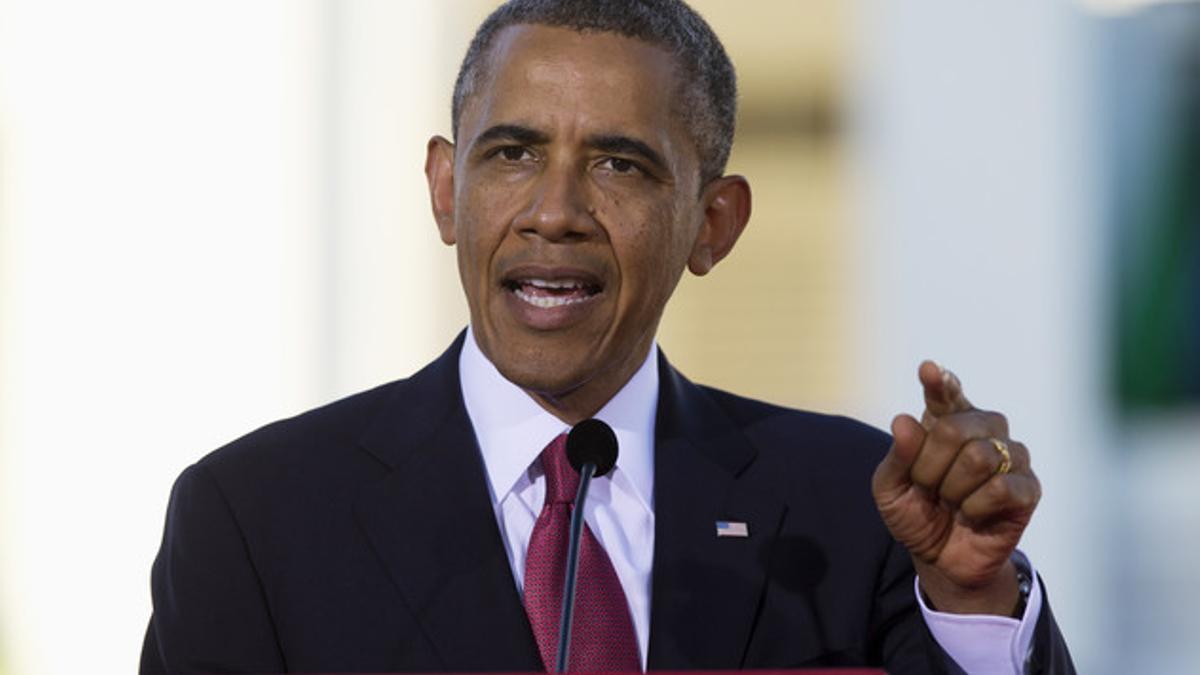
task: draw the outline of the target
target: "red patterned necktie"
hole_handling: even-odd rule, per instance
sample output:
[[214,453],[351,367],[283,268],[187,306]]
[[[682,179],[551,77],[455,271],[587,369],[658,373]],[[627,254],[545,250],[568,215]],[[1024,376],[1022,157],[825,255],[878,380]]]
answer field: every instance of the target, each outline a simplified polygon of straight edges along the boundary
[[[568,462],[565,451],[566,437],[564,433],[553,440],[543,451],[540,458],[546,477],[545,503],[533,529],[527,553],[524,586],[525,607],[545,666],[550,671],[556,662],[571,513],[580,478]],[[568,670],[579,672],[640,672],[640,661],[635,633],[622,587],[608,556],[585,523],[582,534]]]

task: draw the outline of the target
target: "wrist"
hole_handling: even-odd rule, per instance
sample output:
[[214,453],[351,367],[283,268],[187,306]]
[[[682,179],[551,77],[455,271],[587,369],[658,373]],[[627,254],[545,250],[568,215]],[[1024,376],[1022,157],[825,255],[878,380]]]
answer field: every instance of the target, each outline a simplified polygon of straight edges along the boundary
[[1023,579],[1020,569],[1010,557],[991,578],[976,583],[968,584],[958,583],[930,564],[914,560],[920,590],[927,605],[935,611],[957,614],[993,615],[1018,618],[1022,616],[1032,582],[1029,572],[1025,570]]

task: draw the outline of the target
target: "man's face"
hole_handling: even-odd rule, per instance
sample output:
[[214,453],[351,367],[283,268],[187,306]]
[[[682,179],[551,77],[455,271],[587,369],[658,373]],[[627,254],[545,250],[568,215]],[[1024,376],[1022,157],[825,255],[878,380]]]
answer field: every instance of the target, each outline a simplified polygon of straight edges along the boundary
[[521,25],[507,28],[497,36],[479,86],[463,106],[456,147],[434,138],[427,165],[435,211],[444,241],[455,245],[473,330],[480,347],[505,377],[530,392],[544,405],[564,418],[590,416],[622,386],[644,359],[665,306],[686,264],[693,258],[706,213],[694,143],[674,104],[678,85],[674,59],[667,52],[644,42],[609,33],[581,33],[561,28]]

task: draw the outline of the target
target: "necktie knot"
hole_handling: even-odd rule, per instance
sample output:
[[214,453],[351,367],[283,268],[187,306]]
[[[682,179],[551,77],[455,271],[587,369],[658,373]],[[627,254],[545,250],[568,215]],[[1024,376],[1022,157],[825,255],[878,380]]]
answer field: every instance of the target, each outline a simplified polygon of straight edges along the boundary
[[567,434],[559,434],[542,452],[540,458],[546,478],[546,504],[572,504],[577,494],[580,479],[579,475],[571,465],[566,454],[566,444]]

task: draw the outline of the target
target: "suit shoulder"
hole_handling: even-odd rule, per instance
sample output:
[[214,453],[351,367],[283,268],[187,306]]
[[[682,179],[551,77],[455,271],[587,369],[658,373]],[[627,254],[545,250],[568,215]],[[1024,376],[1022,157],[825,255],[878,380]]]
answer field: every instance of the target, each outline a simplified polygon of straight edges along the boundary
[[359,435],[407,380],[397,380],[334,401],[291,417],[272,422],[237,439],[207,454],[197,464],[219,474],[231,470],[244,470],[259,464],[277,465],[283,461],[293,462],[331,448],[341,448],[355,443]]
[[732,421],[746,430],[754,430],[760,432],[791,432],[802,430],[809,436],[818,436],[842,443],[887,447],[891,437],[883,431],[854,418],[833,414],[807,411],[749,398],[711,387],[700,387]]
[[816,453],[827,458],[832,455],[848,460],[855,457],[873,468],[883,457],[891,443],[890,435],[870,425],[850,417],[796,409],[746,397],[710,387],[700,387],[710,398],[754,443],[760,451],[799,452],[803,454]]

